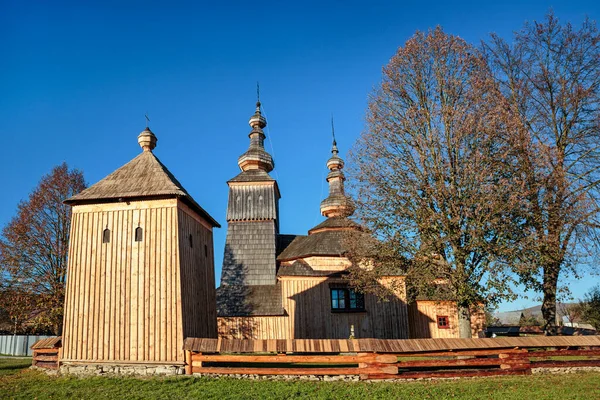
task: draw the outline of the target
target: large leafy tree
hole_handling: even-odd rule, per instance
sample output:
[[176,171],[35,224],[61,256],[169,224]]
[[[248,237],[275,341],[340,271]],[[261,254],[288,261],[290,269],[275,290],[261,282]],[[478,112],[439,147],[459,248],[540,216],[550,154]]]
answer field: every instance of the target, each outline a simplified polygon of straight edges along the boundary
[[527,217],[528,249],[533,268],[519,270],[527,287],[543,293],[542,313],[547,334],[556,334],[556,304],[559,278],[578,273],[577,266],[583,264],[590,255],[597,255],[600,167],[600,36],[594,22],[587,20],[577,29],[569,24],[561,25],[555,15],[549,14],[543,22],[526,23],[521,31],[515,33],[510,44],[495,34],[484,46],[499,83],[523,129],[517,147],[518,165],[529,194],[526,199]]
[[493,302],[510,295],[510,277],[505,268],[518,242],[521,189],[511,169],[514,165],[510,141],[516,129],[510,109],[504,100],[482,54],[459,37],[447,34],[440,27],[428,32],[418,32],[399,48],[383,71],[382,82],[370,99],[366,129],[351,153],[350,181],[356,200],[358,217],[377,240],[354,240],[349,253],[356,263],[368,267],[354,270],[354,283],[368,291],[378,276],[404,271],[412,278],[412,287],[418,291],[443,288],[444,295],[456,301],[459,309],[459,333],[461,337],[471,337],[470,307],[487,300]]
[[13,302],[15,310],[22,310],[30,308],[28,304],[19,303],[35,301],[35,312],[38,325],[51,328],[56,334],[60,334],[62,320],[71,214],[70,208],[62,202],[86,187],[82,172],[71,169],[64,163],[53,168],[49,174],[43,177],[28,199],[19,203],[16,215],[4,228],[0,240],[0,265],[4,269],[5,289],[3,295],[4,302]]

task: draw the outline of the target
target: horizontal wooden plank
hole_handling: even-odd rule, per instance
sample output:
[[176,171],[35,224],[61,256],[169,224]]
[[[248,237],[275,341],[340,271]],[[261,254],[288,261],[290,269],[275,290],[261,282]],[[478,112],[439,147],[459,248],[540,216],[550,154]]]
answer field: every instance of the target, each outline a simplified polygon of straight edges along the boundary
[[436,367],[447,367],[492,366],[498,366],[505,363],[508,361],[496,358],[474,358],[472,359],[463,359],[441,360],[427,360],[407,361],[403,361],[396,364],[399,368],[413,368]]
[[194,364],[191,372],[205,374],[221,374],[266,375],[347,375],[372,374],[397,374],[397,367],[373,368],[285,368],[236,368],[214,367],[195,367]]
[[[225,339],[187,338],[184,343],[184,350],[206,353],[254,353],[258,351],[286,353],[298,352],[307,353],[340,353],[332,349],[347,348],[349,352],[371,352],[391,354],[432,354],[438,352],[458,352],[463,351],[479,352],[497,349],[556,348],[583,347],[600,347],[600,336],[541,336],[539,337],[514,337],[461,339],[457,338],[433,339],[357,339],[348,340],[328,339],[297,339],[282,341],[276,347],[274,341],[262,340]],[[403,349],[399,353],[396,349]]]
[[488,376],[519,375],[527,375],[531,374],[531,371],[526,369],[522,370],[510,370],[491,369],[487,370],[478,370],[480,371],[464,370],[441,371],[435,372],[404,372],[397,375],[381,374],[360,374],[360,380],[371,380],[394,379],[411,379],[434,378],[444,378]]
[[59,349],[57,348],[52,348],[50,349],[36,349],[34,350],[34,354],[58,354]]
[[35,364],[36,368],[37,367],[48,369],[58,369],[58,363],[56,362],[45,362],[37,361]]
[[43,361],[54,362],[58,362],[58,355],[53,356],[51,355],[38,355],[33,358],[36,361]]
[[345,364],[372,363],[391,364],[397,362],[397,357],[394,355],[371,354],[367,355],[292,355],[261,355],[257,356],[249,355],[208,355],[192,354],[192,361],[219,362],[246,362],[269,363],[320,363]]

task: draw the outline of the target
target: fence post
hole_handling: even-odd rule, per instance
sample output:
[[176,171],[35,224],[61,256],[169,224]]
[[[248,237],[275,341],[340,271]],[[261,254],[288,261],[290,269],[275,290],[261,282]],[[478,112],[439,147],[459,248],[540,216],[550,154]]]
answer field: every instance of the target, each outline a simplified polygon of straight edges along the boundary
[[185,371],[186,375],[192,375],[192,352],[188,350],[186,350],[185,353],[185,360],[186,364],[185,367]]

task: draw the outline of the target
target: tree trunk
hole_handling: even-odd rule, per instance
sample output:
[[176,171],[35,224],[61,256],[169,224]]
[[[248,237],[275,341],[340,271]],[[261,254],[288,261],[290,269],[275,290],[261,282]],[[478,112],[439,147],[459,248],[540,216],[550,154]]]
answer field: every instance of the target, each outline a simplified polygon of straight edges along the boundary
[[558,330],[556,322],[556,296],[558,280],[558,273],[559,269],[554,265],[544,266],[543,289],[544,296],[541,309],[544,322],[544,333],[548,336],[554,336],[558,334]]
[[471,319],[470,310],[468,306],[458,306],[458,318],[459,338],[471,338],[472,336],[471,323]]

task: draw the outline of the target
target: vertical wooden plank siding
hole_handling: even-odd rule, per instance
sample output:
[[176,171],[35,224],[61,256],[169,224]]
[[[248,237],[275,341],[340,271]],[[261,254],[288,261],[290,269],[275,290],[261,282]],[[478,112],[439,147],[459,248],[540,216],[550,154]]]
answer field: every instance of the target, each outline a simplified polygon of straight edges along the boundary
[[[216,320],[213,260],[212,231],[200,217],[178,206],[178,199],[73,206],[73,212],[66,292],[63,343],[63,360],[82,361],[184,361],[183,336],[216,337]],[[135,242],[135,230],[138,226],[143,229],[142,241]],[[189,250],[188,233],[193,235],[198,244]],[[103,230],[110,229],[110,243],[103,243]]]
[[[419,300],[410,304],[409,311],[410,339],[425,338],[459,338],[458,325],[458,311],[455,302],[445,301]],[[478,332],[483,329],[485,322],[485,314],[482,308],[477,307],[473,307],[471,311],[471,325],[473,337],[477,337]],[[439,328],[437,324],[437,316],[448,316],[449,328]]]
[[[180,296],[176,301],[181,302],[181,309],[183,329],[183,337],[192,337],[213,338],[217,337],[216,314],[216,296],[214,276],[214,258],[212,234],[212,230],[201,221],[198,216],[189,210],[185,205],[180,203],[178,210],[179,232],[179,255],[181,267]],[[182,348],[182,341],[178,347]],[[190,246],[190,235],[192,242]]]
[[365,294],[365,312],[331,312],[330,283],[343,282],[335,279],[303,277],[304,278],[285,278],[281,279],[283,305],[288,315],[282,316],[226,317],[218,317],[219,336],[225,338],[268,339],[346,339],[350,337],[352,325],[354,328],[354,338],[372,338],[401,339],[408,338],[408,312],[404,292],[385,301],[380,301],[374,296]]

